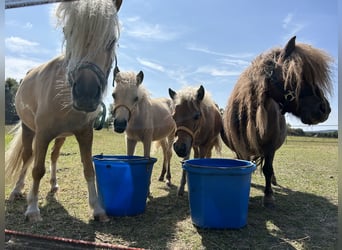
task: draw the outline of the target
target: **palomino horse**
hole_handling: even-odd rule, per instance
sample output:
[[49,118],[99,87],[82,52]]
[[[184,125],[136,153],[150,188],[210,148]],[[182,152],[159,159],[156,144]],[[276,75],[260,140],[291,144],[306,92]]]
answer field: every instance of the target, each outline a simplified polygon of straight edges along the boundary
[[[177,139],[174,145],[174,149],[177,155],[185,159],[188,159],[192,148],[194,149],[194,158],[210,158],[213,147],[215,147],[219,153],[221,149],[221,144],[219,135],[223,130],[222,118],[219,110],[217,106],[211,98],[209,93],[205,93],[204,87],[201,85],[199,88],[189,87],[183,89],[176,93],[175,91],[169,88],[169,94],[175,105],[175,110],[173,117],[176,123],[177,127],[176,133]],[[186,182],[186,173],[183,169],[179,190],[178,188],[178,195],[183,195]]]
[[271,183],[276,184],[273,167],[273,161],[275,152],[284,142],[286,135],[286,125],[284,114],[288,112],[300,118],[304,124],[315,124],[325,121],[328,117],[331,110],[329,103],[325,96],[331,92],[330,70],[329,65],[331,61],[331,57],[321,50],[312,47],[306,44],[296,44],[294,36],[283,48],[276,48],[258,56],[246,70],[241,75],[229,99],[224,115],[224,126],[227,139],[227,144],[236,154],[238,158],[248,160],[255,160],[259,166],[263,164],[262,169],[266,182],[263,203],[265,207],[274,207],[274,198]]
[[159,180],[163,181],[166,172],[166,184],[171,185],[170,161],[172,156],[172,146],[174,139],[175,130],[176,126],[172,117],[173,108],[172,101],[166,98],[157,98],[153,99],[149,97],[147,91],[142,85],[144,75],[141,70],[137,75],[133,72],[121,72],[117,68],[115,79],[116,85],[113,92],[114,106],[113,112],[114,124],[114,131],[120,133],[126,132],[127,152],[128,155],[133,155],[137,142],[140,141],[143,143],[144,157],[150,157],[151,145],[152,141],[156,141],[161,145],[163,152],[163,168]]
[[51,167],[51,189],[56,191],[56,164],[60,149],[67,135],[75,135],[79,145],[84,171],[84,175],[88,185],[89,204],[93,211],[94,218],[103,221],[108,221],[108,217],[99,202],[95,184],[95,179],[92,158],[93,124],[99,110],[102,97],[107,85],[107,80],[115,55],[115,48],[119,35],[119,27],[117,13],[121,5],[122,0],[81,0],[83,1],[64,2],[59,5],[56,13],[60,23],[63,27],[66,45],[65,55],[60,56],[28,72],[18,89],[15,101],[17,112],[21,119],[21,124],[6,154],[6,178],[17,181],[9,199],[14,198],[21,193],[24,183],[25,176],[30,163],[34,161],[32,173],[33,183],[27,198],[28,205],[25,215],[28,220],[33,222],[42,220],[38,204],[38,196],[40,180],[45,175],[45,159],[49,143],[55,139],[55,143],[51,156],[52,160]]

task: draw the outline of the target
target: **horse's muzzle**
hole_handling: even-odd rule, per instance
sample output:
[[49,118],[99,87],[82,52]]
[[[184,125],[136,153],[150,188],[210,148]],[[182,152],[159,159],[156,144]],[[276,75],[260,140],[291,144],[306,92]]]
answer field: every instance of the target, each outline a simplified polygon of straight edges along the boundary
[[178,157],[184,158],[188,156],[189,152],[189,150],[186,144],[184,143],[177,143],[177,142],[173,144],[174,151],[175,151]]
[[124,121],[120,121],[116,119],[114,119],[114,131],[118,133],[123,133],[126,129],[127,125],[127,121],[123,120]]

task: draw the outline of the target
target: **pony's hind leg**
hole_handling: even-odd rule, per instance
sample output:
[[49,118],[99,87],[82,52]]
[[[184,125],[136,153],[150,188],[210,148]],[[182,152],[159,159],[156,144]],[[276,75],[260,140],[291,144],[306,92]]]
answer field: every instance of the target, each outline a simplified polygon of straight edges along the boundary
[[98,199],[97,191],[95,185],[95,173],[92,160],[92,151],[93,133],[92,126],[89,126],[88,128],[75,134],[77,140],[79,145],[81,155],[81,159],[83,166],[84,176],[86,180],[88,189],[88,197],[89,205],[93,212],[94,219],[101,222],[105,222],[109,221],[105,211],[102,207]]
[[273,166],[273,161],[275,152],[269,152],[269,153],[265,155],[265,160],[264,165],[262,169],[263,173],[265,177],[265,188],[264,192],[263,205],[268,208],[274,208],[275,206],[273,192],[271,184],[272,184],[272,179],[274,175]]
[[[170,151],[170,146],[169,148],[168,143],[165,138],[159,141],[163,151],[163,161],[162,170],[159,179],[159,181],[164,181],[164,177],[166,173],[166,185],[169,186],[171,185],[171,181],[170,164],[170,159],[172,155],[172,147]],[[170,152],[171,150],[171,154]]]
[[55,139],[51,154],[51,158],[50,173],[51,173],[50,182],[51,187],[50,191],[51,193],[55,193],[58,191],[58,187],[56,174],[57,168],[57,161],[60,154],[60,150],[62,146],[65,141],[65,137],[59,137]]
[[23,167],[22,167],[18,180],[15,185],[9,197],[9,200],[12,201],[16,199],[21,198],[23,197],[22,193],[22,189],[24,188],[25,183],[25,179],[27,171],[33,159],[33,155],[32,144],[34,136],[34,132],[27,127],[25,126],[27,125],[22,124],[22,141],[23,145],[22,160]]

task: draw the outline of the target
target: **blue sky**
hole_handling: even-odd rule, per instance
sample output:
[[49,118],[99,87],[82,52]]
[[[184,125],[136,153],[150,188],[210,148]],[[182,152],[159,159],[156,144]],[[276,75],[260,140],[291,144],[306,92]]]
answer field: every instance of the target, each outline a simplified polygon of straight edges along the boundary
[[[282,46],[295,34],[298,42],[304,42],[325,50],[335,59],[332,76],[334,88],[334,92],[330,99],[332,108],[332,112],[328,120],[319,126],[307,126],[302,124],[299,119],[287,114],[285,119],[294,127],[299,127],[305,130],[337,129],[338,119],[337,113],[338,103],[337,63],[338,47],[338,1],[300,0],[277,1],[271,0],[238,0],[187,1],[181,0],[123,0],[119,16],[121,27],[121,32],[117,54],[121,71],[144,71],[144,84],[153,97],[168,96],[168,87],[177,90],[189,85],[198,86],[202,84],[220,106],[224,108],[234,85],[241,73],[257,55],[273,47]],[[62,52],[62,31],[56,28],[53,16],[54,3],[45,5],[10,9],[5,10],[5,76],[20,79],[24,76],[29,69],[51,59]],[[105,100],[107,105],[112,101],[111,96],[112,88],[110,83]],[[109,83],[113,82],[110,76]]]

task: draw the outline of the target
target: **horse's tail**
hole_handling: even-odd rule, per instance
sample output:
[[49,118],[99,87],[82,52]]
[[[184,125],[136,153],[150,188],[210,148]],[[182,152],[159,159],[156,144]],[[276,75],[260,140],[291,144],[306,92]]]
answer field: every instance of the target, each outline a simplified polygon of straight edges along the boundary
[[[23,171],[23,163],[22,156],[24,149],[22,142],[22,129],[21,122],[19,122],[15,127],[14,129],[10,131],[10,133],[14,133],[14,137],[10,143],[8,148],[5,153],[5,176],[6,180],[10,183],[12,183],[18,180],[19,176]],[[26,169],[27,168],[29,164],[25,164]],[[28,163],[30,162],[29,160]]]
[[229,146],[229,142],[226,134],[223,127],[222,128],[220,132],[220,135],[222,140],[226,146],[230,148]]
[[217,135],[214,140],[213,145],[217,154],[220,155],[222,154],[222,145],[221,140],[219,135]]

